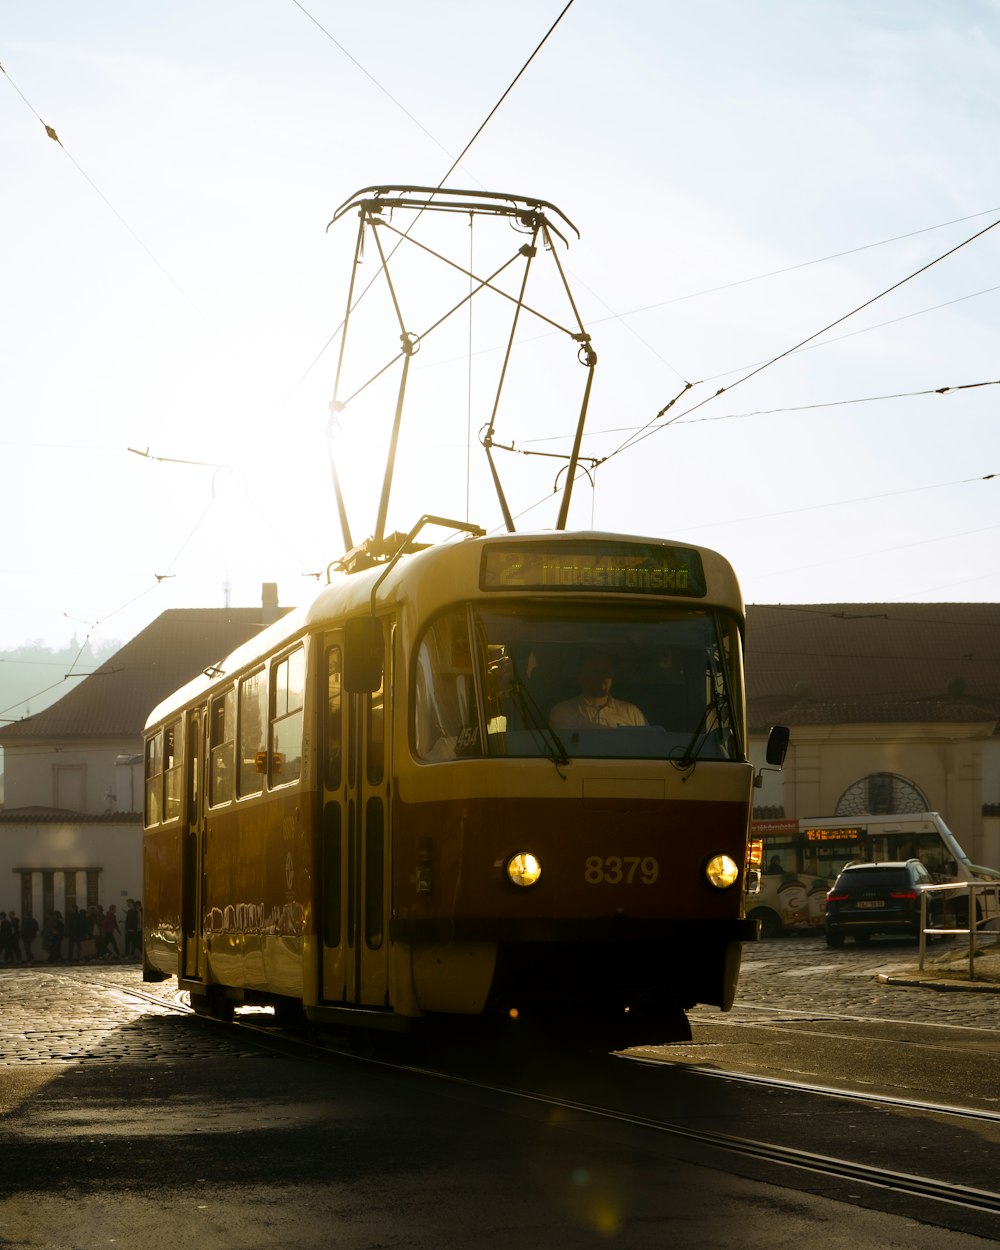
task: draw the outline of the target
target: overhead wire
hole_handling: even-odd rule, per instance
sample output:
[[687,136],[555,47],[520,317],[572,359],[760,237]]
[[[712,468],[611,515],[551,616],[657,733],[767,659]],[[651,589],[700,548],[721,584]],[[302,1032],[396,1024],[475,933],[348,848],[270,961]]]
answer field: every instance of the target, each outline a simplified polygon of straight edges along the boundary
[[360,62],[299,0],[292,0],[293,4],[318,28],[325,37],[333,43],[380,92],[384,95],[425,135],[451,160],[452,153]]
[[933,537],[883,548],[871,549],[840,556],[783,569],[770,569],[758,575],[761,579],[783,574],[808,570],[857,559],[886,554],[928,545],[933,543],[969,537],[994,531],[1000,529],[1000,523],[949,534],[940,534]]
[[[753,410],[742,413],[728,413],[711,416],[697,417],[690,421],[678,420],[675,425],[680,426],[731,420],[741,420],[761,416],[779,415],[909,398],[948,394],[1000,384],[999,379],[908,391],[893,392],[885,395],[867,396],[766,409]],[[597,437],[610,434],[631,432],[646,426],[620,426],[588,431],[584,437]],[[554,435],[541,438],[522,440],[522,445],[537,444],[564,440],[566,435]]]
[[[630,317],[678,303],[795,272],[799,270],[891,244],[972,220],[982,216],[1000,212],[1000,205],[986,210],[869,243],[744,278],[676,296],[651,304],[638,307],[616,315],[622,317]],[[591,324],[600,324],[598,319]]]
[[[794,349],[790,354],[795,355],[819,349],[908,320],[947,308],[984,295],[1000,291],[1000,285],[974,292],[893,318],[838,335],[818,343],[813,343],[798,349]],[[708,382],[739,372],[752,366],[743,365],[706,377],[703,381]]]
[[[459,165],[552,34],[575,0],[567,0],[566,4],[477,129],[436,185],[436,191],[442,189],[447,180]],[[345,326],[346,317],[329,337],[292,389],[293,395],[313,370]],[[419,210],[408,228],[389,254],[390,259],[409,235],[424,210]],[[381,268],[362,290],[354,306],[360,303],[379,276]],[[292,0],[309,17],[299,0]],[[326,33],[323,27],[316,21],[317,26]],[[412,116],[404,107],[403,111],[408,116]],[[336,46],[342,46],[334,39]],[[435,140],[438,147],[443,146]],[[423,126],[417,123],[422,131]]]
[[843,323],[984,236],[1000,224],[999,218],[988,225],[857,306],[795,344],[752,369],[727,387],[721,387],[712,394],[679,413],[668,421],[657,424],[659,419],[675,401],[677,397],[648,422],[637,434],[626,440],[603,459],[604,463],[661,430],[666,428],[758,375],[837,326]]
[[698,530],[708,529],[805,512],[852,505],[947,488],[997,479],[996,472],[969,478],[906,488],[899,490],[807,505],[800,507],[768,512],[697,525]]
[[0,63],[0,71],[35,117],[42,125],[48,137],[56,143],[70,162],[134,240],[178,292],[191,306],[211,329],[211,322],[195,301],[153,252],[103,191],[68,150],[54,128],[46,123],[31,103],[10,76],[7,70]]

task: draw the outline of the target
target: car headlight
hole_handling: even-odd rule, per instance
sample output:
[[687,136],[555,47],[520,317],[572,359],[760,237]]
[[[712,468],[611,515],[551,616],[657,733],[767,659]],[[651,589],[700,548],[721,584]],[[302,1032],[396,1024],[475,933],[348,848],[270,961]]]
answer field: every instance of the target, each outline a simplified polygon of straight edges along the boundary
[[510,856],[505,864],[505,870],[508,880],[517,887],[528,888],[534,886],[541,877],[541,866],[539,861],[531,852],[523,851]]
[[718,854],[711,857],[705,865],[705,874],[708,881],[713,887],[722,890],[729,889],[739,878],[739,868],[735,861],[726,854]]

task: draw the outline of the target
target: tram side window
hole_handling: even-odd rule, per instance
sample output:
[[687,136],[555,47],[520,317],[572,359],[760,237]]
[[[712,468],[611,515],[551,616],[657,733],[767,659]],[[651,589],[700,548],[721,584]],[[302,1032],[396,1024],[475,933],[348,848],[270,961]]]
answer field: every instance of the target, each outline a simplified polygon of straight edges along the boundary
[[165,727],[163,734],[163,762],[164,798],[163,821],[171,821],[179,818],[181,814],[181,806],[183,775],[181,755],[181,722],[177,721]]
[[340,646],[332,646],[327,649],[327,703],[325,737],[325,783],[327,790],[334,791],[339,790],[342,777],[342,659]]
[[305,665],[304,650],[301,646],[273,665],[272,673],[273,693],[273,716],[271,730],[270,785],[277,786],[297,781],[301,773],[304,712]]
[[451,610],[438,618],[425,632],[417,654],[414,700],[414,746],[417,756],[429,761],[481,755],[478,708],[473,677],[467,615],[464,608]]
[[232,688],[212,700],[210,726],[210,788],[209,801],[211,805],[218,805],[229,801],[233,796],[233,783],[235,748],[236,708],[236,689]]
[[245,678],[239,684],[239,704],[238,708],[239,726],[239,760],[238,793],[241,798],[262,792],[265,767],[267,726],[267,686],[265,670],[261,669]]
[[149,827],[160,823],[162,812],[161,800],[163,759],[162,754],[162,731],[158,731],[146,741],[144,774],[145,778],[145,825]]

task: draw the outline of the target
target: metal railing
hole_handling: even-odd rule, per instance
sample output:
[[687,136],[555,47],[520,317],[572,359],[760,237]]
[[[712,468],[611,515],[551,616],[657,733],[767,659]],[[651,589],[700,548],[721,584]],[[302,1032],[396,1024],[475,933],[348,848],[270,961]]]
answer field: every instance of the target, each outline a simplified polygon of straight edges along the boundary
[[[953,884],[927,886],[921,891],[920,908],[919,968],[923,970],[928,936],[968,936],[968,975],[970,980],[977,980],[975,971],[976,937],[984,932],[1000,936],[1000,886],[995,882],[972,881]],[[944,923],[928,925],[928,908],[932,902],[931,895],[943,895],[940,920]],[[965,927],[953,927],[957,913],[965,919]]]

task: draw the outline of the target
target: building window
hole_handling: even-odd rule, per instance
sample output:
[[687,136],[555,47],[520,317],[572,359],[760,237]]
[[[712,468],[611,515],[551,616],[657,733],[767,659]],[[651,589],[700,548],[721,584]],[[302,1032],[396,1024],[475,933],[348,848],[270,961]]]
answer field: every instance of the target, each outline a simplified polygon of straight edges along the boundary
[[55,807],[66,811],[81,812],[86,811],[86,767],[82,765],[55,765],[54,772]]
[[834,815],[839,816],[872,815],[891,815],[929,811],[929,804],[925,796],[913,782],[895,774],[883,772],[869,775],[851,785],[843,794],[837,804]]

